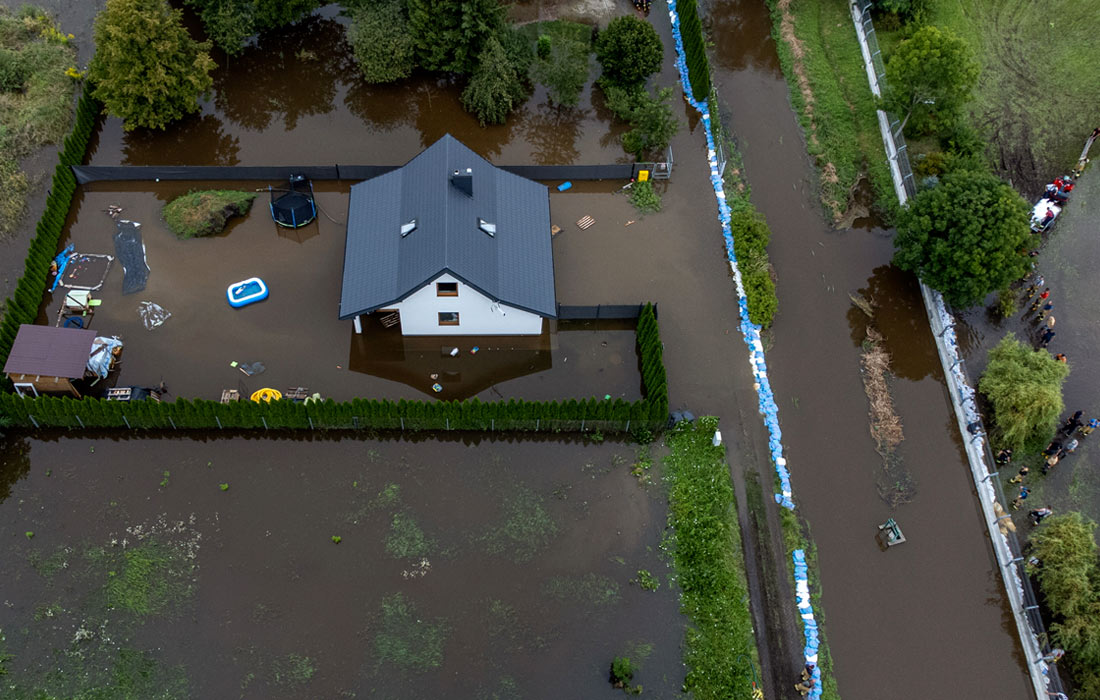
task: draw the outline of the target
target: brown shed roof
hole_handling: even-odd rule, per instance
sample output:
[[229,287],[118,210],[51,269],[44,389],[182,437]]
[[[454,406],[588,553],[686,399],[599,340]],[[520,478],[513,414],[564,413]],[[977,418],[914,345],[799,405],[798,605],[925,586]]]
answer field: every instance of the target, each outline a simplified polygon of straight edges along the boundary
[[94,330],[23,324],[19,330],[4,368],[4,373],[63,377],[73,379],[83,376],[96,334]]

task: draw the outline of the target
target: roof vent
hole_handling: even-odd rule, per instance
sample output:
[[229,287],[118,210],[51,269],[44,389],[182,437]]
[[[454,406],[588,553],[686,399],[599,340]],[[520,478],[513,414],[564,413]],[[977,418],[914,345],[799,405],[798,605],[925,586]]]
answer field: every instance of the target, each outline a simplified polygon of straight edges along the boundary
[[404,238],[412,232],[417,228],[417,219],[415,218],[404,224],[400,228],[401,237]]
[[494,237],[497,229],[496,224],[487,222],[487,221],[479,217],[478,220],[478,228],[483,232],[487,234],[491,237]]
[[469,197],[473,198],[472,175],[472,168],[466,168],[464,173],[457,169],[452,173],[451,181],[454,186]]

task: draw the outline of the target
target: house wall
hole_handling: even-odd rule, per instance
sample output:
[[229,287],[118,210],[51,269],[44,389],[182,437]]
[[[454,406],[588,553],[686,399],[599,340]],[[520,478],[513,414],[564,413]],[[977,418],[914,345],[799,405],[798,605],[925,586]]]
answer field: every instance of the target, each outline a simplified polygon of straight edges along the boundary
[[[541,335],[543,318],[538,315],[502,304],[498,305],[486,296],[445,273],[392,308],[399,309],[402,333],[407,335]],[[458,284],[458,296],[446,297],[437,297],[436,282],[453,282]],[[438,312],[459,312],[459,326],[439,326]]]

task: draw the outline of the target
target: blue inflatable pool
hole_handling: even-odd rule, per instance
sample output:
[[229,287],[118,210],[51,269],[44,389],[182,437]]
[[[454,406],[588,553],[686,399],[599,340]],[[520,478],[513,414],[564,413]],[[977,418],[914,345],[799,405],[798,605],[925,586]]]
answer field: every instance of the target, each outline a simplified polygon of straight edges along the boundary
[[254,277],[229,285],[226,292],[228,303],[236,309],[265,299],[269,296],[268,286],[258,277]]

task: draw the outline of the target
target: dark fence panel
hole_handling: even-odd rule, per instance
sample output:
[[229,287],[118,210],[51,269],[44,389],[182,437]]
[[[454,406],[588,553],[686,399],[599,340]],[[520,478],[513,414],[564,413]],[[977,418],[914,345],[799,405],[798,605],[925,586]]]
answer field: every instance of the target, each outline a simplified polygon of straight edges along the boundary
[[[562,320],[633,320],[639,318],[645,306],[644,304],[626,305],[567,305],[557,304],[557,319]],[[652,305],[654,318],[658,318],[657,305]]]
[[[401,166],[383,165],[283,166],[103,166],[75,165],[73,171],[79,184],[101,181],[205,180],[286,180],[293,174],[301,174],[315,180],[366,180],[394,170]],[[498,166],[504,170],[534,180],[598,180],[607,179],[628,180],[634,175],[634,163],[603,165],[546,165]]]

